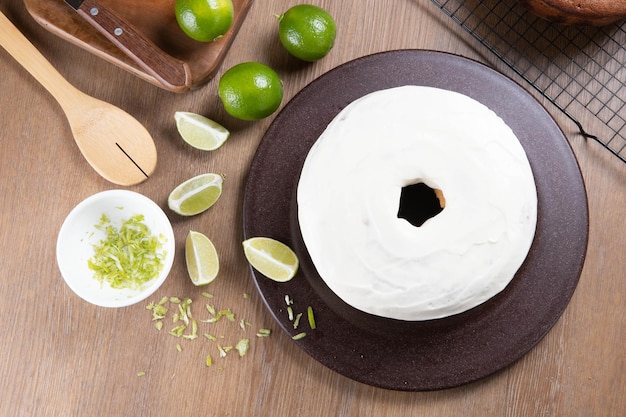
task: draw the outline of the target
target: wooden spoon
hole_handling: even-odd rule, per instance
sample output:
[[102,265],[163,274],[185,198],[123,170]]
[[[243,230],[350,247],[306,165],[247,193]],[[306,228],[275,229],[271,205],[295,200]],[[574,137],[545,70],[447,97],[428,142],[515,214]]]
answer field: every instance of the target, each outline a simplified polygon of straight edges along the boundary
[[126,112],[110,104],[87,95],[70,84],[10,21],[5,15],[0,12],[0,45],[10,53],[30,74],[48,90],[61,106],[68,120],[76,143],[89,164],[103,177],[113,183],[121,185],[135,185],[147,179],[154,171],[157,160],[156,148],[152,137],[142,124]]

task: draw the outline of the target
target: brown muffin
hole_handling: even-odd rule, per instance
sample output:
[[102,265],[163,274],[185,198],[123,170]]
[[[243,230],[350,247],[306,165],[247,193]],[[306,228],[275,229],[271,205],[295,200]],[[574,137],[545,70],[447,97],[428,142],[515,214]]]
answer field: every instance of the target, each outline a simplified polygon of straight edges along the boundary
[[626,0],[518,0],[520,4],[527,8],[530,12],[540,17],[553,22],[567,24],[593,25],[596,26],[606,25],[626,19]]

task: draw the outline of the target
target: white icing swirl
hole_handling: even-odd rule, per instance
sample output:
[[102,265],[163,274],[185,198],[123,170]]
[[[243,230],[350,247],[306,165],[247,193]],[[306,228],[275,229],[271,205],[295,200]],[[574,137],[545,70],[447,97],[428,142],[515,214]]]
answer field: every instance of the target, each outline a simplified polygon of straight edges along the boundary
[[[492,110],[463,94],[429,87],[405,86],[372,93],[353,102],[337,115],[311,149],[306,159],[298,186],[298,215],[304,241],[317,270],[330,289],[351,306],[374,315],[404,320],[428,320],[457,314],[479,305],[504,289],[524,261],[534,237],[537,212],[537,198],[533,175],[523,148],[510,128]],[[420,182],[443,191],[446,203],[442,212],[418,227],[397,216],[402,187]]]

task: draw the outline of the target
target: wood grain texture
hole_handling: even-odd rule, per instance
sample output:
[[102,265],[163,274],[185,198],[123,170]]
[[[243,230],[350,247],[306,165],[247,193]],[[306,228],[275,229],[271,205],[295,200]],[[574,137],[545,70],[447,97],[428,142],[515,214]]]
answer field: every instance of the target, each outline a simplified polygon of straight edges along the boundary
[[116,14],[95,0],[85,0],[77,11],[80,15],[130,58],[144,71],[155,78],[165,89],[175,92],[183,92],[189,89],[192,81],[189,67],[187,63],[179,60],[166,53],[127,20]]
[[[1,253],[0,304],[4,339],[0,347],[0,416],[40,416],[129,415],[162,416],[181,415],[303,417],[503,416],[610,417],[626,414],[625,306],[626,224],[623,219],[626,196],[626,167],[598,145],[581,139],[567,118],[548,106],[570,141],[579,160],[589,196],[590,242],[584,269],[575,295],[559,322],[535,348],[515,364],[490,377],[456,389],[431,392],[405,393],[382,390],[348,380],[314,361],[282,334],[257,294],[241,249],[242,188],[253,154],[272,118],[250,123],[228,118],[218,101],[216,79],[189,93],[173,95],[51,34],[33,20],[20,0],[0,0],[0,8],[75,87],[124,109],[146,125],[155,140],[160,162],[150,180],[129,188],[148,196],[165,209],[172,222],[178,244],[173,271],[152,300],[168,295],[193,297],[198,318],[203,318],[204,299],[186,276],[182,243],[189,229],[199,230],[214,240],[222,262],[220,277],[206,289],[214,294],[213,305],[233,309],[237,316],[254,324],[247,332],[226,322],[210,330],[230,344],[247,334],[252,342],[248,356],[219,358],[214,345],[207,341],[181,341],[154,329],[146,303],[120,309],[104,309],[87,304],[72,293],[60,277],[55,258],[55,242],[62,220],[79,201],[97,192],[115,187],[91,170],[71,138],[71,129],[53,98],[4,51],[0,49],[0,121]],[[291,59],[278,43],[275,16],[297,2],[290,0],[255,1],[216,76],[239,62],[256,60],[274,66],[285,84],[285,103],[317,76],[351,59],[374,52],[404,48],[424,48],[458,53],[508,71],[428,0],[402,0],[392,4],[378,0],[311,0],[331,12],[339,28],[336,46],[325,59],[310,65]],[[218,204],[199,216],[184,218],[167,211],[166,197],[175,185],[203,171],[225,173],[224,193]],[[222,122],[233,134],[219,151],[207,154],[190,148],[178,137],[172,116],[176,110],[195,111]],[[262,326],[275,330],[268,339],[257,339],[253,333]],[[203,361],[212,352],[215,364],[207,369]]]
[[[175,0],[147,0],[139,2],[130,2],[123,0],[105,0],[100,3],[117,16],[129,22],[149,41],[163,51],[164,55],[169,55],[188,65],[191,79],[185,81],[193,87],[198,87],[213,77],[226,55],[234,38],[245,18],[254,0],[233,0],[235,15],[232,27],[219,41],[207,43],[196,41],[184,35],[177,22],[173,10]],[[63,0],[24,0],[24,4],[33,17],[45,28],[64,39],[85,49],[107,61],[169,91],[181,92],[180,87],[149,70],[137,58],[146,61],[149,57],[131,57],[113,41],[104,35],[71,9]]]
[[0,45],[8,52],[43,86],[48,90],[57,101],[65,113],[71,129],[73,138],[87,161],[103,177],[115,184],[124,185],[135,185],[147,179],[154,171],[157,161],[155,144],[150,134],[142,124],[122,109],[83,93],[70,84],[4,14],[0,13]]

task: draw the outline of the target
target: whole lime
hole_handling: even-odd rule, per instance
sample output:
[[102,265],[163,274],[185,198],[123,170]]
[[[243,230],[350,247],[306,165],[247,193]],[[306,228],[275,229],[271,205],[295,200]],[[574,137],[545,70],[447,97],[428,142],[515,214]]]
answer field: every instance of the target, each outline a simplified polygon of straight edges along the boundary
[[317,6],[306,4],[301,4],[292,7],[283,14],[278,16],[279,22],[279,27],[278,31],[280,40],[282,44],[290,54],[304,61],[312,62],[320,59],[327,55],[334,45],[336,34],[336,25],[334,20],[330,14],[325,10]]
[[220,38],[229,30],[232,25],[234,18],[234,8],[232,0],[176,0],[175,5],[175,15],[178,23],[182,30],[191,38],[203,42],[209,42]]
[[269,66],[256,62],[245,62],[234,66],[228,70],[221,76],[218,87],[218,94],[227,112],[234,117],[244,120],[257,120],[267,117],[277,110],[281,103],[283,96],[283,85],[277,73]]

